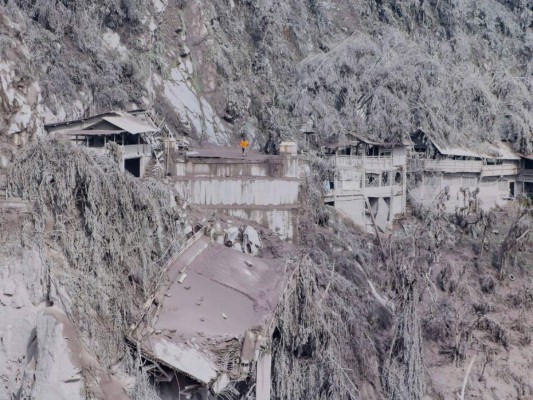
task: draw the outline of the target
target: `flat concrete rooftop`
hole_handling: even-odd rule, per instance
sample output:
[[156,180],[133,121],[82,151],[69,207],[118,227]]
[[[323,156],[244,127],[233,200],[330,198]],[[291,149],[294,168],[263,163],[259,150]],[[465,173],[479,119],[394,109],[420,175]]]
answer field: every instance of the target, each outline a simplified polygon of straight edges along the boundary
[[282,157],[278,155],[274,155],[264,154],[257,151],[249,149],[245,157],[242,156],[242,151],[239,146],[225,147],[221,147],[209,144],[187,152],[187,158],[193,161],[196,159],[205,159],[207,158],[223,160],[234,160],[232,161],[240,160],[244,162],[264,162],[268,160],[277,160],[281,161]]
[[[175,329],[178,333],[192,337],[200,332],[206,336],[241,335],[252,326],[259,325],[271,316],[276,306],[279,295],[282,270],[278,263],[251,256],[219,244],[210,242],[210,237],[203,236],[175,262],[171,266],[168,272],[171,283],[165,295],[161,312],[155,329],[169,331]],[[183,283],[176,283],[184,267],[187,275]],[[251,267],[245,263],[252,263]]]

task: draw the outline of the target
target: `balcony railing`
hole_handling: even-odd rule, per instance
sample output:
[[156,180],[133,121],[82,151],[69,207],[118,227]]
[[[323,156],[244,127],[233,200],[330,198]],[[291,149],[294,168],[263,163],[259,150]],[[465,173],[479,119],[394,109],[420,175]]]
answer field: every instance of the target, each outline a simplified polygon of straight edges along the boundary
[[[122,154],[124,159],[140,157],[142,156],[147,157],[151,156],[151,144],[131,144],[133,145],[128,145],[120,146],[119,144],[119,148],[122,149]],[[98,153],[105,153],[107,149],[103,147],[89,147],[89,149]]]
[[362,167],[362,158],[357,156],[353,156],[345,155],[347,156],[335,155],[327,156],[327,160],[330,166],[330,167],[337,168]]
[[425,160],[425,164],[424,166],[426,171],[436,171],[452,173],[468,172],[473,173],[481,173],[483,166],[483,161],[479,160]]
[[519,171],[518,165],[510,163],[487,165],[481,160],[458,160],[446,159],[442,160],[422,159],[413,158],[408,161],[408,169],[410,172],[421,171],[425,171],[451,173],[478,173],[484,176],[486,176],[518,175]]
[[467,172],[480,173],[483,166],[483,162],[479,160],[447,160],[419,159],[415,158],[408,161],[408,169],[410,172],[419,171],[429,171],[453,173]]
[[128,145],[122,146],[124,159],[125,158],[133,158],[137,157],[144,156],[148,157],[151,156],[151,145],[149,144],[134,144],[132,145]]
[[390,156],[386,157],[368,156],[364,158],[364,166],[366,170],[389,170],[393,168],[392,157]]
[[329,166],[335,168],[362,168],[370,170],[387,170],[392,169],[393,165],[391,156],[364,156],[338,155],[332,155],[325,157],[328,161]]
[[516,175],[520,172],[517,164],[500,164],[498,165],[483,165],[482,171],[482,176],[497,176],[512,175]]

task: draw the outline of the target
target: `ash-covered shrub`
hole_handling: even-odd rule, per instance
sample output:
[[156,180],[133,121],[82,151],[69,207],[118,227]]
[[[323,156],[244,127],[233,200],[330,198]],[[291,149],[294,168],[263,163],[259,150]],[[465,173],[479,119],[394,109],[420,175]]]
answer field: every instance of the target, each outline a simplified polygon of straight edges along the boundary
[[46,139],[27,147],[17,158],[11,168],[8,179],[10,193],[31,203],[34,228],[38,244],[46,256],[51,288],[63,287],[68,310],[72,310],[72,321],[104,363],[112,363],[124,350],[124,336],[136,312],[148,296],[152,294],[161,282],[161,268],[166,260],[184,241],[182,219],[171,190],[159,182],[140,180],[122,171],[110,157],[98,154],[60,139]]
[[479,280],[480,288],[483,293],[488,294],[493,293],[494,290],[496,285],[496,282],[492,276],[488,275],[482,275]]
[[[145,85],[150,73],[149,63],[150,58],[156,58],[144,48],[135,45],[135,38],[148,34],[148,28],[140,22],[147,10],[146,3],[140,0],[115,0],[103,2],[94,0],[74,1],[39,0],[9,0],[5,6],[0,5],[0,11],[24,28],[24,41],[29,50],[29,65],[25,65],[25,70],[31,70],[33,78],[39,81],[45,101],[53,107],[57,102],[67,107],[76,100],[91,104],[98,110],[122,107],[147,95]],[[123,54],[117,49],[109,50],[104,35],[111,33],[118,34],[127,53]]]
[[448,340],[454,335],[452,328],[458,321],[457,311],[450,300],[443,298],[423,317],[422,325],[424,336],[427,340],[431,340],[438,343],[442,343]]

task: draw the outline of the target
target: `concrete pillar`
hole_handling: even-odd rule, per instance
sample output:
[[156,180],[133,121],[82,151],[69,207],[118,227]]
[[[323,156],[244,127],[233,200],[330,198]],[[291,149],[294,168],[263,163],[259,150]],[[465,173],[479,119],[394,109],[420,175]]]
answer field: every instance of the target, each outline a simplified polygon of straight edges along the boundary
[[260,356],[257,362],[256,373],[257,373],[256,380],[256,400],[270,400],[271,388],[271,371],[272,357],[271,353],[265,353]]
[[295,178],[299,177],[298,163],[297,148],[297,144],[294,142],[282,142],[280,145],[280,153],[283,158],[284,170],[284,177]]

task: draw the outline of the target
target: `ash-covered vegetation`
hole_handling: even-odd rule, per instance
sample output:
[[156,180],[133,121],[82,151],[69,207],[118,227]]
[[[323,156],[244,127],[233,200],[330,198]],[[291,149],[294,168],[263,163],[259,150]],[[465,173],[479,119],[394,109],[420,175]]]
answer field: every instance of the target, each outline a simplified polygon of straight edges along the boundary
[[37,245],[47,266],[48,290],[57,294],[80,334],[106,368],[125,356],[126,347],[124,337],[144,301],[155,292],[161,281],[161,268],[170,255],[184,242],[183,225],[185,221],[170,189],[159,182],[148,180],[141,181],[122,171],[112,157],[94,153],[82,147],[74,146],[65,140],[46,139],[26,148],[18,157],[8,174],[10,195],[25,199],[31,206],[32,242]]
[[[151,64],[156,64],[151,45],[149,28],[140,21],[147,16],[148,4],[143,0],[115,0],[102,2],[94,0],[78,1],[32,0],[7,0],[0,3],[0,10],[13,22],[19,25],[22,41],[29,51],[28,64],[19,66],[17,73],[22,80],[38,79],[46,104],[53,109],[58,105],[65,105],[77,100],[95,112],[115,107],[123,107],[129,102],[137,102],[148,95],[146,83],[150,75]],[[114,41],[121,40],[123,47],[112,49],[106,42],[106,34]],[[4,56],[9,48],[8,43],[0,47]]]
[[[393,142],[418,128],[425,129],[438,138],[458,144],[501,139],[510,140],[519,151],[532,152],[533,110],[532,60],[533,56],[533,6],[526,0],[398,1],[394,0],[306,1],[257,0],[167,1],[165,11],[156,10],[155,3],[136,0],[93,1],[4,0],[0,5],[3,14],[19,25],[23,41],[30,50],[29,65],[19,66],[20,75],[40,81],[46,104],[53,110],[79,100],[85,110],[96,111],[133,104],[149,105],[154,97],[154,83],[150,78],[156,72],[164,79],[171,68],[181,64],[181,49],[185,44],[190,50],[187,60],[194,66],[193,83],[199,94],[205,96],[235,134],[244,126],[257,133],[255,139],[268,151],[274,151],[278,139],[297,138],[299,125],[312,121],[320,139],[355,132]],[[171,124],[177,120],[175,110],[163,112]],[[110,44],[120,38],[118,48]]]
[[228,100],[226,112],[254,116],[261,131],[272,137],[292,137],[299,124],[313,119],[317,133],[323,138],[335,134],[342,135],[353,131],[389,141],[399,141],[402,136],[418,128],[426,129],[437,137],[455,143],[475,143],[481,140],[508,139],[521,151],[530,151],[533,128],[532,35],[533,9],[529,1],[389,1],[316,2],[312,1],[235,2],[235,10],[225,2],[213,2],[213,30],[221,39],[214,59]]
[[[486,398],[491,393],[500,398],[527,398],[533,395],[529,368],[524,369],[531,350],[531,332],[533,321],[528,315],[532,308],[533,288],[531,281],[533,266],[531,249],[533,220],[531,204],[524,200],[510,207],[479,213],[475,222],[465,222],[460,213],[448,214],[442,210],[446,197],[442,195],[432,207],[415,208],[412,216],[403,219],[395,231],[378,240],[361,232],[323,206],[318,206],[308,196],[303,200],[300,231],[302,251],[295,274],[295,284],[289,287],[279,313],[280,323],[274,337],[273,368],[274,398],[389,399],[393,400],[469,398]],[[305,192],[312,194],[319,183],[310,177]]]

